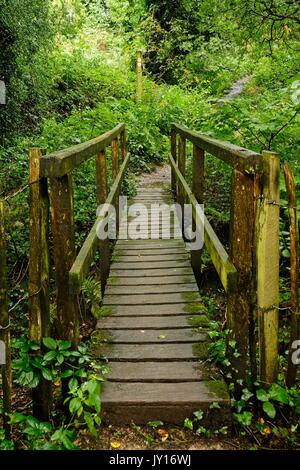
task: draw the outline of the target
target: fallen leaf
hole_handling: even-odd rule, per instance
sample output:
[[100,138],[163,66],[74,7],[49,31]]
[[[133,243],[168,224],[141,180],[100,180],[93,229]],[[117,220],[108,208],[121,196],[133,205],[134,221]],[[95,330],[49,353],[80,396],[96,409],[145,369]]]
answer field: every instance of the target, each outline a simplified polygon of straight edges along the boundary
[[267,435],[271,434],[271,429],[269,427],[265,427],[263,430],[263,434]]
[[116,449],[120,448],[121,447],[121,443],[116,441],[112,441],[110,444],[111,448]]
[[160,335],[159,334],[158,339],[164,339],[167,337],[164,335]]
[[54,385],[57,387],[59,387],[61,385],[61,381],[59,380],[55,382],[54,381]]
[[156,432],[159,437],[160,437],[162,442],[166,441],[168,439],[169,435],[169,433],[164,429],[160,428],[159,430],[158,428]]

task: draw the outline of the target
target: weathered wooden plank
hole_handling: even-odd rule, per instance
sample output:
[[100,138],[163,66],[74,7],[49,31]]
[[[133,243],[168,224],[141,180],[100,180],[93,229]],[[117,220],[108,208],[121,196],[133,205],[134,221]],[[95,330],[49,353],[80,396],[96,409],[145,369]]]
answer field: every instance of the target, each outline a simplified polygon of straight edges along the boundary
[[[104,216],[106,211],[102,210],[100,214],[85,241],[72,266],[69,275],[70,292],[77,293],[80,289],[83,281],[89,273],[90,266],[93,259],[98,248],[99,243],[99,239],[97,235],[97,229],[101,223],[105,223]],[[119,173],[115,181],[107,198],[106,203],[111,204],[114,202],[117,192],[123,180],[129,161],[129,154],[128,154],[120,169]]]
[[141,277],[165,276],[188,275],[193,275],[193,272],[191,266],[187,267],[181,268],[167,268],[145,269],[140,269],[137,273],[137,270],[131,269],[111,269],[111,275],[115,277],[136,277],[137,275]]
[[185,254],[189,255],[189,251],[188,251],[183,247],[174,248],[170,247],[171,248],[165,248],[161,247],[157,249],[154,248],[150,249],[133,249],[119,248],[120,245],[116,245],[114,251],[114,255],[119,256],[125,256],[134,258],[138,256],[145,257],[150,257],[158,255],[180,255]]
[[232,144],[212,138],[212,137],[190,130],[184,126],[173,123],[172,128],[183,137],[189,140],[197,146],[229,164],[235,169],[239,171],[251,174],[257,173],[263,171],[263,162],[260,154]]
[[74,345],[78,344],[79,336],[79,329],[78,306],[76,295],[69,289],[69,272],[76,257],[75,243],[72,181],[71,175],[68,174],[60,178],[51,178],[51,212],[54,260],[56,280],[57,296],[56,295],[58,329],[60,339],[71,340]]
[[117,294],[117,295],[122,294],[127,294],[133,291],[135,294],[168,293],[193,292],[198,292],[198,287],[196,283],[190,284],[168,284],[164,285],[161,281],[161,283],[156,285],[151,284],[143,285],[131,285],[130,287],[127,285],[123,286],[117,285],[109,285],[106,289],[105,293],[108,295]]
[[[97,202],[98,206],[105,203],[108,193],[107,166],[105,150],[102,150],[96,157],[96,174],[97,196]],[[110,258],[110,253],[109,240],[99,240],[100,263],[101,290],[103,295],[109,272]]]
[[45,157],[42,162],[41,169],[41,177],[55,177],[59,178],[70,172],[82,163],[106,148],[124,129],[125,125],[121,123],[113,129],[94,139],[84,143],[56,152]]
[[171,164],[176,174],[177,180],[183,189],[188,201],[193,207],[193,217],[197,222],[197,226],[201,228],[204,220],[204,235],[205,245],[211,257],[213,263],[217,271],[223,286],[226,291],[235,291],[237,280],[237,272],[235,267],[230,261],[229,256],[218,238],[209,222],[204,214],[201,214],[201,210],[199,207],[196,199],[179,170],[171,155],[169,157]]
[[151,239],[146,241],[144,240],[122,240],[120,239],[116,242],[115,249],[119,249],[130,250],[148,250],[146,251],[161,249],[175,249],[180,248],[185,250],[185,244],[182,239],[159,240],[155,240]]
[[265,167],[262,197],[258,202],[256,223],[257,275],[257,296],[258,312],[260,355],[260,379],[267,384],[273,383],[276,379],[278,367],[278,323],[279,317],[278,313],[279,291],[279,204],[280,200],[279,187],[280,162],[278,154],[270,152],[263,152]]
[[150,294],[146,295],[133,293],[126,295],[105,295],[103,305],[143,305],[152,304],[179,303],[185,303],[200,302],[201,298],[198,292],[181,292],[183,293],[161,294]]
[[[170,140],[171,146],[171,154],[175,162],[176,162],[177,158],[177,137],[175,129],[172,129],[171,132],[171,142]],[[176,174],[175,176],[173,169],[171,172],[171,188],[174,195],[176,196]]]
[[[130,328],[131,330],[138,329],[162,329],[189,328],[192,326],[206,328],[208,325],[208,320],[206,316],[202,314],[196,315],[191,315],[187,313],[181,313],[177,315],[169,314],[173,310],[166,310],[167,305],[165,305],[163,310],[159,316],[152,316],[147,309],[146,310],[147,314],[137,315],[141,308],[137,311],[133,308],[137,306],[132,306],[131,314],[136,313],[134,317],[122,316],[122,312],[121,308],[119,314],[112,315],[108,317],[100,319],[97,324],[97,328],[114,330]],[[149,306],[145,306],[142,311],[145,312],[145,308]],[[151,309],[153,314],[153,306]]]
[[108,331],[100,328],[93,335],[94,338],[101,338],[105,342],[109,344],[141,344],[141,351],[144,344],[154,344],[156,345],[174,343],[178,344],[183,343],[194,343],[207,341],[208,337],[207,334],[197,332],[194,328],[189,328],[163,329],[131,330],[133,329]]
[[211,372],[198,362],[160,362],[159,367],[157,366],[157,362],[132,362],[123,363],[125,362],[114,362],[110,372],[106,377],[111,382],[144,382],[169,382],[173,383],[180,382],[191,382],[211,379]]
[[118,262],[113,262],[111,266],[111,271],[124,269],[127,270],[144,270],[149,268],[153,269],[166,268],[181,268],[190,266],[190,261],[185,259],[181,260],[177,260],[171,261],[150,261],[126,263]]
[[114,253],[112,260],[115,261],[125,263],[125,262],[130,264],[133,263],[139,262],[144,263],[160,261],[162,262],[167,261],[171,261],[175,259],[176,257],[176,261],[183,260],[189,260],[190,259],[189,254],[185,253],[179,253],[174,256],[174,254],[164,255],[166,254],[149,255],[145,256],[141,255],[133,256],[134,255],[129,256],[125,255],[117,254]]
[[11,430],[10,417],[12,401],[12,375],[11,358],[10,335],[10,321],[8,309],[7,288],[7,250],[5,232],[5,224],[4,205],[2,200],[0,198],[0,341],[4,343],[4,348],[1,346],[1,352],[5,357],[0,357],[0,363],[2,384],[3,396],[3,426],[6,440],[11,438]]
[[146,344],[142,345],[138,344],[120,344],[116,345],[102,344],[94,345],[92,349],[94,354],[98,357],[104,357],[111,361],[147,361],[158,361],[158,362],[167,360],[172,361],[176,361],[180,360],[187,361],[191,361],[197,358],[200,360],[206,360],[208,356],[207,349],[207,342],[200,343],[188,344],[184,343],[180,344],[180,348],[177,344],[157,344],[154,348],[153,344]]
[[[208,427],[221,427],[224,425],[230,425],[230,401],[224,385],[221,381],[203,381],[199,382],[191,382],[171,384],[167,383],[130,383],[126,384],[114,382],[103,386],[102,400],[104,416],[108,415],[107,417],[109,424],[129,424],[133,422],[146,425],[150,421],[157,420],[161,420],[165,423],[181,425],[186,417],[193,418],[193,412],[201,409],[205,411],[212,402],[217,402],[221,404],[223,410],[217,410],[218,414],[205,423]],[[135,396],[135,389],[137,392]]]
[[[49,203],[47,179],[40,177],[40,168],[43,157],[40,149],[36,148],[30,150],[29,171],[29,206],[30,210],[29,235],[29,281],[28,285],[29,301],[29,335],[31,340],[41,344],[42,338],[50,336],[50,313],[49,290],[50,281],[49,262]],[[42,378],[38,386],[32,391],[33,399],[33,412],[34,416],[41,420],[45,421],[49,420],[51,393],[51,383]]]
[[108,286],[151,286],[162,285],[164,286],[169,284],[173,284],[177,286],[187,284],[191,284],[195,283],[195,279],[193,275],[185,276],[178,276],[156,276],[144,278],[139,276],[137,277],[117,277],[119,278],[111,277],[108,280]]
[[292,169],[290,165],[285,161],[284,168],[284,173],[288,199],[289,224],[290,240],[290,263],[291,269],[290,273],[291,285],[291,308],[290,331],[290,342],[288,367],[286,381],[288,387],[294,386],[295,382],[297,369],[297,365],[293,363],[292,358],[294,351],[292,347],[294,341],[299,339],[300,328],[299,307],[299,263],[299,230],[297,210],[296,185]]

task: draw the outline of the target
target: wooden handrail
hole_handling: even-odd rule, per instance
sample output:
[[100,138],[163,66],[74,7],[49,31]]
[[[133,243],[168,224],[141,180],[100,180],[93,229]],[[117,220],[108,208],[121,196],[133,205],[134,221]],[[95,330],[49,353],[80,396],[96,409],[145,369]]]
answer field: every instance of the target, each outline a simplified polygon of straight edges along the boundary
[[185,199],[193,206],[193,215],[197,228],[204,224],[204,239],[207,250],[211,257],[213,263],[219,276],[223,286],[226,292],[235,292],[237,285],[237,271],[233,264],[230,261],[229,256],[213,229],[211,225],[204,214],[199,215],[200,208],[194,195],[186,182],[172,156],[170,155],[169,157],[172,168],[176,175],[177,180],[180,186]]
[[91,157],[103,150],[117,138],[120,133],[125,132],[125,123],[120,123],[113,129],[96,138],[78,145],[50,154],[42,159],[41,166],[41,177],[51,178],[54,177],[59,178],[69,173]]
[[[106,214],[102,213],[97,219],[87,237],[73,264],[69,273],[69,282],[70,290],[73,294],[77,294],[81,289],[83,281],[87,277],[91,263],[98,249],[99,239],[97,235],[97,228],[101,222],[105,222],[104,218]],[[129,155],[128,153],[125,159],[116,178],[106,201],[107,205],[113,204],[118,196],[121,185],[124,178],[129,161]]]
[[184,138],[189,140],[198,147],[227,163],[237,170],[249,174],[253,174],[263,172],[263,160],[260,154],[227,142],[215,139],[206,135],[189,129],[185,126],[174,123],[172,125],[172,130],[174,131]]

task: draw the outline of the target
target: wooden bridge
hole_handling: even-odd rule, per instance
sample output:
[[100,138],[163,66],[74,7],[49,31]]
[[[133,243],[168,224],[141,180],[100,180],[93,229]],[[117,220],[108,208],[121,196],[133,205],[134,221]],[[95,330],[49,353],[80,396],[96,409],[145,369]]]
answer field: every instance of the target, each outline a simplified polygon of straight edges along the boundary
[[[259,340],[259,374],[263,382],[271,383],[277,374],[279,245],[279,159],[277,154],[265,152],[261,155],[243,148],[216,140],[176,124],[172,125],[170,163],[172,172],[171,185],[162,187],[140,184],[136,195],[124,211],[119,203],[119,197],[130,159],[126,149],[125,124],[120,124],[116,128],[93,140],[50,155],[43,155],[39,149],[32,150],[30,161],[31,221],[30,238],[30,338],[37,340],[49,335],[49,207],[51,207],[51,226],[57,295],[57,325],[59,336],[77,343],[79,336],[78,296],[96,254],[100,250],[100,265],[103,300],[100,317],[92,342],[95,356],[108,359],[111,370],[102,392],[103,409],[110,421],[116,423],[133,421],[143,423],[156,419],[179,424],[198,409],[208,410],[212,402],[218,402],[221,407],[206,415],[209,424],[229,421],[229,396],[220,374],[208,361],[207,320],[196,281],[201,273],[201,249],[188,251],[184,239],[184,225],[175,213],[171,225],[171,238],[163,237],[164,216],[153,217],[149,228],[148,217],[141,215],[140,239],[133,239],[126,231],[132,216],[130,206],[142,202],[147,210],[153,203],[170,205],[176,201],[184,214],[186,202],[192,207],[193,224],[203,231],[204,243],[227,294],[228,357],[231,363],[233,376],[245,380],[248,365],[254,378],[257,373],[257,340]],[[99,240],[97,233],[107,225],[107,205],[102,206],[95,223],[78,254],[75,250],[74,233],[72,171],[85,161],[96,155],[97,203],[115,206],[118,237],[112,255],[109,240]],[[231,221],[229,251],[222,245],[198,203],[203,204],[205,151],[232,167]],[[185,181],[187,140],[192,143],[192,188]],[[108,189],[106,148],[111,147],[112,187]],[[160,235],[155,239],[148,239],[153,226]],[[48,194],[48,179],[52,188]]]

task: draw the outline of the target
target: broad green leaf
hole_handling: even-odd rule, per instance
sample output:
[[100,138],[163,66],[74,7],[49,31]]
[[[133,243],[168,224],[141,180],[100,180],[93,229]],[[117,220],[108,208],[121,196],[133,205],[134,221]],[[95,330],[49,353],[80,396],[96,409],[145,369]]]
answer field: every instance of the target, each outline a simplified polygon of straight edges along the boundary
[[276,414],[276,410],[274,406],[271,402],[267,401],[263,403],[263,409],[266,414],[272,419],[275,418]]
[[259,401],[265,402],[269,400],[269,394],[263,389],[258,389],[256,392],[256,396]]
[[48,337],[44,338],[43,339],[43,343],[47,348],[51,350],[55,350],[57,346],[57,341],[52,338]]

